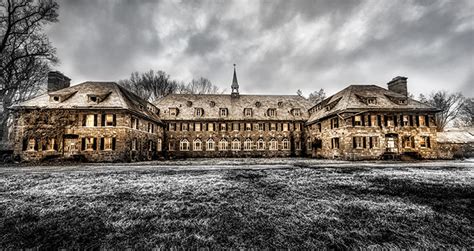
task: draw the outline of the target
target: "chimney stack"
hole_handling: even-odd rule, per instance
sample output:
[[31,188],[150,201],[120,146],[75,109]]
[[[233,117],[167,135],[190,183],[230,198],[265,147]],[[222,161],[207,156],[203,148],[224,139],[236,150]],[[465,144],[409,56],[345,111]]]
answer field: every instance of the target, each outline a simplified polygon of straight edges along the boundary
[[407,77],[398,76],[394,78],[388,83],[387,82],[388,90],[389,90],[403,95],[407,97],[408,96],[407,85]]
[[48,92],[53,92],[61,89],[66,88],[70,86],[70,78],[67,77],[60,72],[58,71],[50,71],[48,74],[48,87],[47,85]]

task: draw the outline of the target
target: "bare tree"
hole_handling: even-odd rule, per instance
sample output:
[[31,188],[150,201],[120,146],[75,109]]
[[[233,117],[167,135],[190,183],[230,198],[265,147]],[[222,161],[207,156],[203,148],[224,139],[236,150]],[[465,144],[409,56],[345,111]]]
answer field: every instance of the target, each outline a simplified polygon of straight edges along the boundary
[[325,93],[324,89],[320,89],[319,91],[315,91],[309,95],[308,99],[311,103],[316,104],[322,101],[326,97],[326,93]]
[[55,50],[51,45],[47,37],[44,33],[43,28],[46,24],[57,21],[57,14],[58,4],[52,0],[1,0],[0,5],[0,97],[4,110],[0,115],[0,132],[5,140],[10,114],[7,107],[30,98],[38,94],[40,87],[45,81],[50,63],[56,63],[57,59],[55,55]]
[[463,103],[459,116],[459,117],[456,121],[456,126],[461,127],[473,127],[474,125],[474,98],[466,98]]
[[296,93],[298,96],[302,97],[303,95],[303,93],[299,88]]
[[151,70],[145,73],[133,72],[129,79],[123,80],[118,81],[118,84],[130,90],[142,98],[151,102],[155,100],[173,93],[176,93],[178,89],[178,83],[175,81],[170,79],[170,76],[163,71],[156,71]]
[[205,78],[201,77],[198,79],[194,79],[184,87],[185,86],[181,86],[180,91],[180,93],[187,94],[217,94],[221,93],[221,92],[218,87],[212,84],[210,80],[209,80]]
[[465,99],[461,93],[456,93],[450,94],[445,91],[438,91],[430,94],[428,99],[424,98],[423,99],[424,95],[420,95],[420,101],[428,104],[441,110],[436,116],[436,123],[439,131],[443,131],[446,126],[452,122],[459,118],[463,107],[463,103]]

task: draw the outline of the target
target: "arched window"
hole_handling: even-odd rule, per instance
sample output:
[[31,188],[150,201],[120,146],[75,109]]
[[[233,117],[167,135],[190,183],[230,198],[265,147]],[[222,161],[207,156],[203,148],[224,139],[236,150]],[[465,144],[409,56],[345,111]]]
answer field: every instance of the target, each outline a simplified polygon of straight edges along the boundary
[[244,150],[248,151],[252,150],[252,147],[253,143],[251,139],[249,138],[247,138],[244,142]]
[[215,143],[213,139],[211,138],[207,140],[206,150],[209,151],[215,151]]
[[232,145],[231,149],[234,151],[239,151],[241,148],[240,140],[239,139],[235,139],[232,141]]
[[257,142],[257,150],[265,150],[265,142],[261,137]]
[[194,143],[193,151],[202,151],[202,141],[200,139],[196,139],[195,138]]
[[283,144],[283,148],[281,149],[286,150],[290,150],[290,143],[288,139],[284,138],[282,142]]
[[184,139],[180,141],[180,151],[189,151],[189,141],[186,139]]
[[220,151],[224,151],[228,150],[228,141],[224,138],[220,140],[219,143],[219,149]]
[[278,150],[278,144],[277,139],[276,141],[273,137],[270,141],[269,146],[269,150],[273,150],[274,151]]

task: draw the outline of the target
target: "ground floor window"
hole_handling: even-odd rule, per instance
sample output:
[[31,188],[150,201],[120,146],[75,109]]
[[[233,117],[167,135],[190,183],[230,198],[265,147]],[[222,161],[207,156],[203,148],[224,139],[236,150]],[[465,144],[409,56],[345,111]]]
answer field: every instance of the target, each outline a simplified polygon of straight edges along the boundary
[[265,142],[264,140],[260,138],[257,142],[257,150],[265,150]]
[[194,139],[194,144],[193,151],[202,151],[202,141],[200,139],[196,139],[195,141]]
[[157,151],[162,151],[162,140],[159,138],[157,141]]
[[36,149],[36,140],[33,138],[31,138],[28,140],[27,149],[25,150],[30,151],[35,151]]
[[135,138],[132,139],[132,143],[131,147],[132,151],[136,151],[137,149],[137,139]]
[[272,151],[278,150],[278,143],[275,139],[271,139],[269,143],[269,150],[274,150]]
[[57,150],[57,148],[56,139],[54,138],[48,138],[46,141],[46,148],[45,150],[49,151],[53,151]]
[[312,150],[312,142],[310,138],[308,138],[307,141],[307,150],[310,151]]
[[228,150],[228,143],[226,139],[221,139],[221,141],[219,143],[219,149],[220,151],[224,151]]
[[212,139],[208,139],[206,149],[208,151],[215,151],[215,143],[213,139],[211,138]]
[[369,147],[372,148],[379,148],[379,137],[377,136],[372,136],[370,137],[369,138]]
[[106,138],[101,138],[101,150],[115,150],[115,138],[109,137],[104,137]]
[[358,137],[353,137],[353,148],[358,149],[366,148],[364,146],[365,141],[365,137],[357,136]]
[[412,136],[403,136],[402,140],[402,144],[404,148],[414,148],[414,137]]
[[339,149],[339,138],[332,138],[331,141],[331,148],[334,149]]
[[248,151],[251,150],[252,150],[252,145],[253,143],[251,139],[246,139],[244,142],[244,150]]
[[232,149],[233,151],[237,151],[240,150],[241,146],[240,144],[240,140],[236,139],[235,138],[232,142]]
[[189,141],[186,139],[184,139],[180,141],[180,151],[189,151]]
[[289,140],[285,138],[285,140],[284,138],[282,142],[283,144],[283,150],[290,150],[290,144]]
[[301,150],[301,142],[299,141],[295,141],[295,150]]
[[168,149],[170,150],[168,151],[175,151],[176,147],[176,142],[173,140],[172,139],[169,143]]
[[82,141],[82,150],[95,150],[97,149],[97,145],[96,140],[97,139],[90,137],[86,138],[83,138]]
[[420,139],[420,147],[425,148],[430,148],[431,146],[430,137],[428,136],[421,136]]

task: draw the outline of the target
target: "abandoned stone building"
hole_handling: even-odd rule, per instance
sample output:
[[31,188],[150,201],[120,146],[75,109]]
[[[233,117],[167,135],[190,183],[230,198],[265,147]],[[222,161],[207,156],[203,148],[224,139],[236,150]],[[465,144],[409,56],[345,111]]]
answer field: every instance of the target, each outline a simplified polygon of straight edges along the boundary
[[156,159],[162,155],[162,144],[164,136],[164,124],[158,117],[159,110],[152,104],[143,100],[137,96],[113,82],[87,82],[69,87],[69,80],[55,74],[49,80],[47,93],[12,107],[16,112],[14,142],[14,152],[24,160],[40,160],[50,158],[78,158],[90,161],[135,161]]
[[240,95],[235,68],[230,94],[171,94],[151,104],[112,82],[87,82],[69,87],[69,79],[56,72],[51,75],[47,93],[12,107],[16,112],[14,153],[24,160],[36,160],[48,158],[80,158],[92,161],[134,161],[149,160],[164,157],[176,158],[191,157],[276,157],[307,156],[321,158],[335,158],[355,160],[364,159],[396,158],[403,156],[422,158],[434,158],[438,156],[434,115],[439,110],[407,97],[407,78],[397,77],[388,83],[388,89],[373,85],[352,85],[315,105],[299,95]]
[[166,136],[168,153],[170,157],[268,157],[303,156],[304,152],[302,147],[304,140],[304,124],[308,118],[308,110],[310,103],[303,97],[296,95],[240,95],[235,68],[230,94],[171,94],[159,100],[154,104],[162,111],[160,118],[167,124]]
[[397,77],[388,83],[388,90],[375,85],[352,85],[346,88],[309,109],[310,117],[306,125],[308,147],[313,157],[352,159],[350,160],[389,158],[394,157],[437,158],[437,153],[436,137],[437,133],[434,116],[438,110],[408,97],[407,86],[407,77]]

